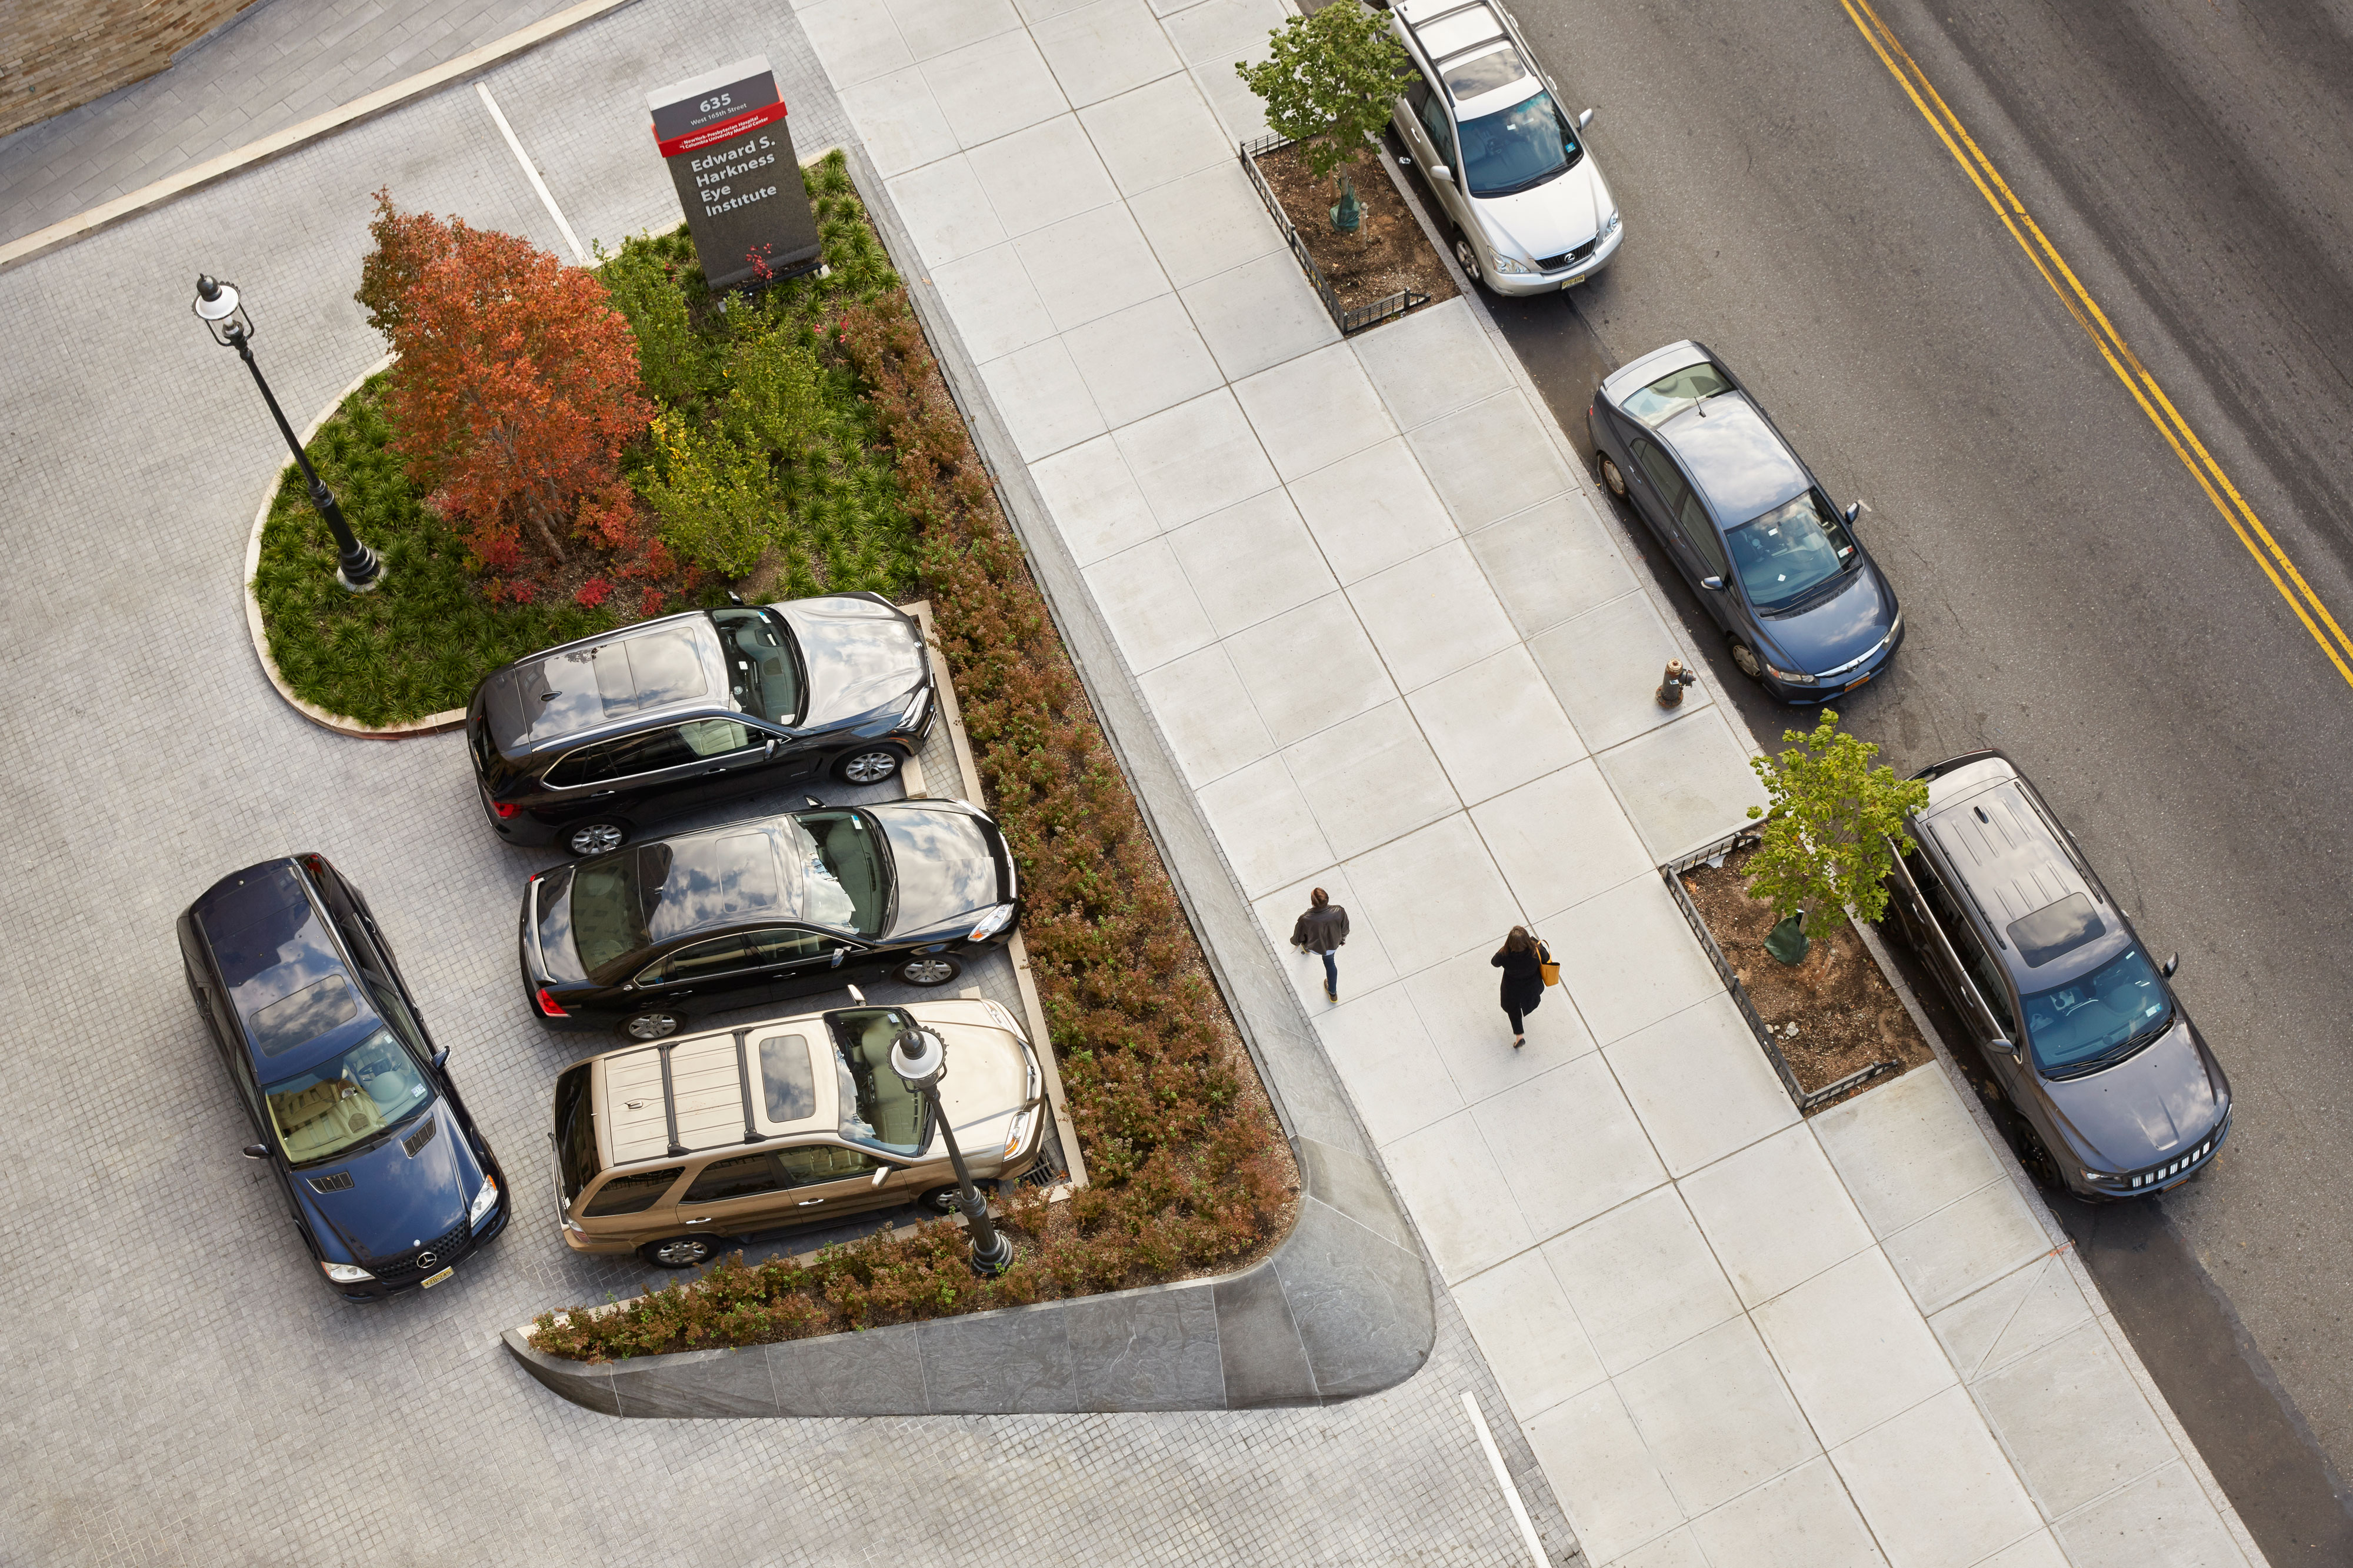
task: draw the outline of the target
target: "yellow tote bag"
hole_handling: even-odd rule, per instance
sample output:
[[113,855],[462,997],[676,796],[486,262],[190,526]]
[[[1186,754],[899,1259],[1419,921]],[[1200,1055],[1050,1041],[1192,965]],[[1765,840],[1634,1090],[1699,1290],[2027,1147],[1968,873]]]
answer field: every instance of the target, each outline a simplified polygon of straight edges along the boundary
[[1547,945],[1539,941],[1537,944],[1540,972],[1544,984],[1547,987],[1560,984],[1560,965],[1551,955]]

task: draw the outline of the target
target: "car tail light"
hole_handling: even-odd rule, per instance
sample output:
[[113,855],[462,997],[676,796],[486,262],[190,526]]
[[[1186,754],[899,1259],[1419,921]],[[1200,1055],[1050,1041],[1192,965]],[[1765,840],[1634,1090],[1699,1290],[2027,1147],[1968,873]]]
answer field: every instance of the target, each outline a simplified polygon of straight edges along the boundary
[[491,809],[497,817],[502,820],[513,818],[519,808],[514,803],[491,803]]
[[567,1013],[554,1000],[545,987],[540,987],[536,994],[536,1004],[544,1016],[554,1017],[568,1016]]

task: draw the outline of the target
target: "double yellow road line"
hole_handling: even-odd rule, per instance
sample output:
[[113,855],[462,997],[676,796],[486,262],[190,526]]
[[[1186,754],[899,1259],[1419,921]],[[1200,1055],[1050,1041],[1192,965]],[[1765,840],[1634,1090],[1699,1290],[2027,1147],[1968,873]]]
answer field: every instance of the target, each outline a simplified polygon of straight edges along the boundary
[[2103,358],[2348,685],[2353,685],[2353,638],[2336,619],[2146,367],[2139,361],[2059,252],[1901,43],[1867,0],[1839,0],[1851,20],[1981,195],[2017,244],[2099,351]]

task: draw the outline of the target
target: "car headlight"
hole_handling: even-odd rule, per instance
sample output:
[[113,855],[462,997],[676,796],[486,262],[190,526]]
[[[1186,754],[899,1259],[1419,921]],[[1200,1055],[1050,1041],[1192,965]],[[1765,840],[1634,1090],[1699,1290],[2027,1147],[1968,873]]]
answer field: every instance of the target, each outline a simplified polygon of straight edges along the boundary
[[1531,266],[1497,252],[1493,258],[1496,269],[1499,273],[1513,274],[1531,274],[1536,269]]
[[320,1266],[328,1280],[339,1284],[349,1284],[374,1280],[375,1277],[364,1268],[352,1265],[321,1261]]
[[1784,670],[1767,664],[1764,668],[1770,676],[1786,683],[1804,685],[1815,684],[1818,679],[1814,674]]
[[932,695],[929,688],[925,687],[914,692],[903,707],[898,722],[901,729],[913,729],[921,724],[928,709]]
[[1000,1158],[1010,1158],[1016,1153],[1026,1138],[1036,1113],[1034,1109],[1015,1115]]
[[499,1197],[499,1190],[496,1181],[486,1174],[480,1188],[471,1202],[469,1214],[470,1227],[478,1227],[495,1207]]
[[997,906],[983,916],[968,935],[967,941],[978,942],[994,935],[1005,928],[1014,917],[1016,906],[1008,903]]
[[1620,213],[1613,209],[1600,231],[1600,237],[1605,238],[1619,229],[1621,222]]

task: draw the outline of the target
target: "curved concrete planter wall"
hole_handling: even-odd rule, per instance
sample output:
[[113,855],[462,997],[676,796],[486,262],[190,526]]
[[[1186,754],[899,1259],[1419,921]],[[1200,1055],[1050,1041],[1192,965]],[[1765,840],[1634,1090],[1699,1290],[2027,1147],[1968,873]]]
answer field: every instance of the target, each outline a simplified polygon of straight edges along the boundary
[[[621,1416],[871,1415],[1236,1409],[1322,1404],[1374,1393],[1406,1380],[1427,1361],[1436,1331],[1429,1268],[1296,995],[1243,896],[955,332],[920,268],[910,269],[910,294],[955,400],[1000,482],[998,492],[1297,1156],[1304,1186],[1294,1228],[1267,1260],[1237,1275],[786,1343],[591,1364],[544,1355],[518,1329],[503,1335],[507,1350],[539,1381],[575,1404]],[[917,254],[861,148],[847,151],[868,208],[893,257]]]

